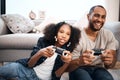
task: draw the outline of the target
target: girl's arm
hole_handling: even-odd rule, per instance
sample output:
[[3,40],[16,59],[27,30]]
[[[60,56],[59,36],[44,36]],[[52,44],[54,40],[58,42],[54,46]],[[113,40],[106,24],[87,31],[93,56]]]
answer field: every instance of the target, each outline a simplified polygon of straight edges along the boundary
[[53,53],[52,48],[50,45],[49,47],[43,48],[41,49],[29,59],[28,64],[29,67],[33,67],[38,61],[41,57],[47,57],[45,58],[50,57],[54,54],[51,53]]
[[66,56],[64,55],[61,56],[61,60],[64,62],[63,66],[62,66],[57,70],[55,72],[56,76],[59,77],[65,72],[66,72],[67,68],[68,68],[69,64],[70,63],[72,59],[72,54],[68,51],[66,51],[64,52],[68,54]]

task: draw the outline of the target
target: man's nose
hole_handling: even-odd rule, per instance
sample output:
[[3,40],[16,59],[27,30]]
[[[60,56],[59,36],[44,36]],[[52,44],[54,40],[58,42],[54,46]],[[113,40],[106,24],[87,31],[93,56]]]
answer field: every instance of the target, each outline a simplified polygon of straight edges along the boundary
[[100,22],[105,20],[102,18],[102,16],[101,16],[99,17],[98,18],[98,19]]

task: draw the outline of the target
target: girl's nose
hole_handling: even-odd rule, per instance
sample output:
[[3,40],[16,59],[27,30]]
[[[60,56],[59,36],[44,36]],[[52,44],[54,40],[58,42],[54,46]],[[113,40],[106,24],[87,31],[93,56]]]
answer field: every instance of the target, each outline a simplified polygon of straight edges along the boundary
[[63,34],[62,37],[66,37],[66,34]]

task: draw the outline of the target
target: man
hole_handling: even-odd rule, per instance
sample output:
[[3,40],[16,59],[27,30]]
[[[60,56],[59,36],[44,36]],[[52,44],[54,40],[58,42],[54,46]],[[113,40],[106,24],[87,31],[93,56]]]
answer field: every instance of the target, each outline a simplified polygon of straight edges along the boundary
[[[109,72],[108,73],[107,68],[111,68],[115,65],[116,61],[116,51],[118,47],[118,43],[113,34],[113,33],[108,30],[102,28],[105,22],[106,16],[106,11],[104,7],[100,5],[96,5],[91,8],[87,16],[89,22],[87,27],[81,31],[81,37],[80,42],[76,49],[73,52],[73,58],[74,58],[71,62],[71,64],[69,68],[69,70],[73,70],[69,73],[69,76],[70,80],[113,80],[113,78]],[[95,52],[96,51],[98,52]]]

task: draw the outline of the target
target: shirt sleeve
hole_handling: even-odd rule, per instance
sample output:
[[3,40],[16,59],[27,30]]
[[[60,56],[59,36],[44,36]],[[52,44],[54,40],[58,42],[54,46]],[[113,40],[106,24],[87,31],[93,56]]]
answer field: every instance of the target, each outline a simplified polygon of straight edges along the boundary
[[[31,54],[31,57],[30,58],[35,54],[41,49],[45,47],[45,45],[43,39],[44,38],[39,38],[39,39],[36,46],[35,45]],[[35,65],[35,66],[40,64],[46,60],[46,57],[41,57],[37,62]]]
[[113,33],[111,32],[109,32],[108,41],[107,45],[107,49],[111,49],[116,50],[119,48],[119,43],[116,39]]

